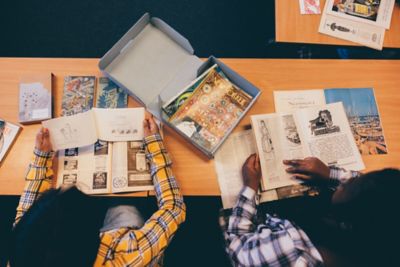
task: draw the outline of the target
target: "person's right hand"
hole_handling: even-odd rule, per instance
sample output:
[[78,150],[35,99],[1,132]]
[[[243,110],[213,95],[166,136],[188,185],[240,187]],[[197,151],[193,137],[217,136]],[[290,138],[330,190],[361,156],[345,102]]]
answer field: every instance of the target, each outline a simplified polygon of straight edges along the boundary
[[38,150],[42,152],[51,152],[52,150],[52,143],[51,145],[49,130],[45,128],[41,128],[37,134],[36,138],[35,147]]
[[257,154],[251,154],[253,155],[249,156],[245,162],[242,167],[242,173],[243,183],[244,185],[249,187],[256,191],[258,191],[257,190],[259,186],[261,175],[261,170],[259,158]]
[[152,116],[148,118],[146,118],[143,122],[144,133],[144,137],[146,137],[159,133],[159,129],[156,123],[153,118],[153,116]]
[[293,174],[293,178],[304,180],[309,180],[313,179],[322,180],[329,180],[330,171],[329,167],[322,162],[322,161],[315,157],[308,157],[302,160],[283,160],[283,164],[290,166],[286,170],[287,173]]

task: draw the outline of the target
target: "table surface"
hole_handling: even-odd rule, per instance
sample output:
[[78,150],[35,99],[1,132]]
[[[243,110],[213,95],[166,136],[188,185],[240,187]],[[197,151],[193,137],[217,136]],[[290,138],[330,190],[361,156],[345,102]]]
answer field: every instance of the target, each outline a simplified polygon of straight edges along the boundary
[[[362,156],[368,170],[373,170],[385,167],[400,167],[400,108],[400,95],[397,90],[400,83],[400,60],[391,61],[383,60],[379,61],[365,60],[316,60],[284,59],[223,59],[223,61],[263,91],[261,96],[235,130],[239,130],[250,123],[249,115],[274,112],[273,90],[340,88],[374,87],[389,152],[388,155]],[[0,58],[0,117],[11,122],[17,122],[18,106],[18,86],[21,75],[34,72],[52,72],[55,77],[53,84],[53,90],[55,113],[58,117],[61,110],[61,101],[64,76],[73,75],[95,75],[100,78],[101,74],[97,67],[98,59],[84,59]],[[165,127],[164,132],[166,146],[170,153],[173,161],[173,171],[178,180],[184,195],[220,195],[213,159],[209,160],[171,129]],[[35,135],[41,124],[23,126],[22,131],[0,167],[0,195],[18,195],[22,192],[24,184],[24,175],[32,154]],[[139,105],[130,97],[128,106],[133,107]],[[132,195],[144,196],[148,193],[137,193]]]
[[[320,44],[341,45],[360,46],[360,45],[352,42],[343,40],[319,33],[318,31],[321,15],[304,15],[300,14],[299,0],[275,0],[275,22],[276,42],[303,43]],[[390,29],[385,32],[384,47],[393,48],[400,48],[400,6],[395,3]],[[325,4],[325,0],[320,0],[321,12],[322,12]]]

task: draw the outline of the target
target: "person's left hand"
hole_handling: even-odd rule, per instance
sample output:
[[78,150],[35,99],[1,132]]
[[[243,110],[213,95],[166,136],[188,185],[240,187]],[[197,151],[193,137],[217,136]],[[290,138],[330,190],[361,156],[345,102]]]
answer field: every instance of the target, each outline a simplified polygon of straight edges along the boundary
[[257,154],[252,154],[252,155],[248,157],[242,168],[242,173],[243,183],[244,185],[249,187],[256,191],[258,191],[257,190],[259,186],[261,175],[261,170],[259,158]]
[[43,152],[51,152],[52,150],[52,143],[51,145],[49,130],[45,128],[41,128],[38,133],[37,132],[36,139],[35,148],[40,151]]

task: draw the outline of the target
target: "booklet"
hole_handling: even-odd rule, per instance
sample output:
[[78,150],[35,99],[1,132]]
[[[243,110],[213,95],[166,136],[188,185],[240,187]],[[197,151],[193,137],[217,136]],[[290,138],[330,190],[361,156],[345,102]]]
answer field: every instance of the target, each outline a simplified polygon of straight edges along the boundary
[[55,150],[86,146],[94,143],[98,140],[118,142],[119,141],[124,141],[143,140],[143,132],[144,108],[109,109],[105,109],[93,108],[92,110],[74,115],[57,118],[42,122],[43,127],[48,128],[51,134],[50,136],[54,151]]
[[365,168],[359,152],[355,143],[347,117],[341,102],[324,105],[295,110],[293,113],[278,113],[257,115],[251,116],[251,122],[255,137],[257,148],[260,158],[262,174],[262,190],[268,190],[288,186],[301,183],[297,180],[292,179],[290,174],[285,171],[287,167],[281,162],[285,159],[301,159],[311,156],[317,157],[329,166],[337,166],[352,170],[361,170]]
[[21,129],[21,127],[17,125],[5,121],[0,119],[0,163],[1,163],[9,150],[10,149],[18,134]]
[[52,73],[39,73],[37,74],[24,75],[20,78],[19,91],[19,122],[25,124],[38,122],[52,118]]
[[387,154],[388,152],[378,108],[375,97],[373,88],[330,88],[332,89],[312,90],[304,90],[274,91],[275,111],[285,113],[301,108],[338,102],[342,102],[344,106],[356,144],[360,153],[364,155]]
[[358,1],[350,0],[327,0],[325,6],[321,19],[319,28],[319,32],[325,34],[364,45],[375,49],[382,50],[384,39],[385,29],[389,29],[394,6],[394,0],[386,0],[374,1],[362,0]]

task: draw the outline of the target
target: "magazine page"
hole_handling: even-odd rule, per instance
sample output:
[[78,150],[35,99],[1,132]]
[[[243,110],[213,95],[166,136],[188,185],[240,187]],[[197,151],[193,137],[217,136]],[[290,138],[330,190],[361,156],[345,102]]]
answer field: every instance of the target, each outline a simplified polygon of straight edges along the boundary
[[367,24],[360,22],[328,14],[326,11],[329,5],[326,5],[323,13],[321,19],[319,27],[319,32],[325,34],[342,39],[353,42],[358,43],[377,50],[382,50],[384,40],[385,28]]
[[219,185],[221,193],[221,198],[224,209],[232,208],[236,203],[239,193],[243,186],[242,175],[242,167],[244,163],[249,156],[257,151],[252,130],[245,130],[230,135],[215,155],[214,161]]
[[109,193],[111,186],[110,187],[111,161],[112,156],[111,153],[112,149],[111,144],[101,141],[97,141],[94,146],[92,145],[76,148],[62,150],[58,151],[58,161],[57,184],[58,186],[75,184],[84,192],[88,194],[100,194]]
[[274,114],[256,115],[251,117],[251,121],[260,158],[262,173],[262,188],[264,191],[277,188],[300,183],[299,181],[291,179],[291,175],[285,172],[286,166],[281,162],[285,159],[302,159],[305,155],[299,133],[295,123],[293,115],[289,114],[278,114]]
[[95,121],[91,110],[86,112],[74,115],[56,118],[42,122],[43,127],[48,128],[50,132],[50,137],[54,150],[67,149],[67,148],[80,147],[95,143],[97,139],[97,134]]
[[394,6],[395,0],[373,0],[375,1],[367,0],[327,0],[325,6],[326,4],[326,13],[332,15],[348,20],[350,20],[370,25],[384,28],[389,29]]
[[11,146],[21,128],[20,126],[7,122],[0,120],[0,162],[1,162]]
[[346,114],[343,107],[342,103],[338,102],[322,106],[300,109],[294,112],[297,127],[299,128],[299,133],[305,150],[308,155],[317,157],[329,166],[338,166],[350,170],[361,170],[365,168],[359,152],[355,143]]
[[143,137],[143,122],[145,113],[144,108],[131,108],[109,109],[93,108],[94,115],[97,127],[98,139],[108,141],[113,141],[117,142],[124,141],[141,140]]
[[152,179],[150,173],[150,167],[145,155],[145,151],[143,145],[143,141],[131,141],[127,142],[114,142],[113,144],[112,175],[112,193],[124,192],[143,191],[154,190]]
[[356,144],[362,156],[363,155],[387,154],[388,152],[380,117],[375,97],[373,88],[333,88],[324,90],[325,93],[326,103],[342,102],[344,106]]
[[278,113],[291,113],[295,110],[301,108],[306,108],[308,107],[324,105],[325,103],[324,91],[319,89],[314,90],[281,90],[273,92],[274,97],[275,111]]

